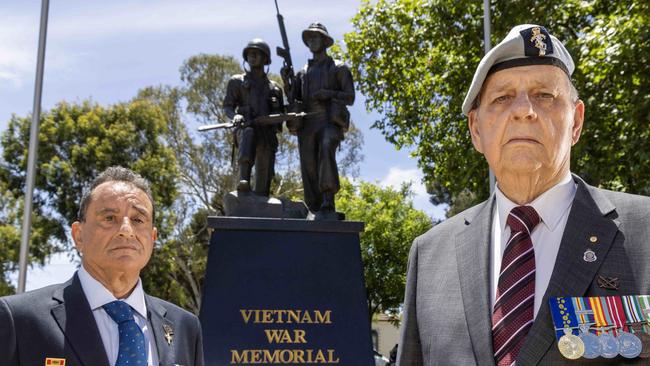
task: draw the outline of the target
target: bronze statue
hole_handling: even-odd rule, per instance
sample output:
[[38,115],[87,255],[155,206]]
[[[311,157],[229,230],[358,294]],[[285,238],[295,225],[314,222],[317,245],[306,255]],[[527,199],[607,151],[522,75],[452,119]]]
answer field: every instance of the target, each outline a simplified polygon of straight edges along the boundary
[[252,191],[257,195],[269,197],[270,191],[270,186],[274,173],[275,156],[278,145],[277,133],[281,131],[282,119],[269,123],[260,123],[263,117],[284,112],[283,90],[274,82],[268,79],[266,67],[271,63],[270,50],[268,44],[261,39],[257,38],[250,41],[243,50],[243,58],[250,68],[245,74],[234,75],[228,82],[226,94],[223,103],[224,111],[236,128],[236,133],[238,148],[239,180],[236,191],[240,194],[251,192],[251,183],[250,185],[252,167],[255,166],[255,184]]
[[340,189],[338,170],[336,159],[336,150],[349,127],[350,116],[346,106],[354,103],[355,94],[352,75],[348,67],[339,61],[328,56],[326,51],[333,43],[333,39],[329,34],[325,26],[319,23],[313,23],[301,33],[304,44],[309,48],[313,55],[305,67],[296,74],[294,80],[290,76],[292,70],[285,65],[282,70],[286,91],[289,95],[290,107],[294,112],[308,112],[299,124],[295,121],[287,122],[287,126],[292,133],[297,134],[305,203],[316,219],[339,219],[340,215],[335,210],[334,196]]

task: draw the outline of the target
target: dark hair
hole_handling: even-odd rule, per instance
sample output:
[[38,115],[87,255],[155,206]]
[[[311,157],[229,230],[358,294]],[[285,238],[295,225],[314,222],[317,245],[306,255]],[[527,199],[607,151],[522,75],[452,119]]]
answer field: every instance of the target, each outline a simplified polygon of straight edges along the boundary
[[95,188],[106,182],[124,182],[132,185],[141,190],[146,194],[152,205],[152,221],[155,217],[155,207],[150,184],[145,178],[131,170],[120,166],[112,166],[103,171],[100,175],[93,180],[89,188],[82,197],[80,204],[78,215],[78,219],[80,222],[84,222],[86,218],[86,212],[91,201],[92,194]]

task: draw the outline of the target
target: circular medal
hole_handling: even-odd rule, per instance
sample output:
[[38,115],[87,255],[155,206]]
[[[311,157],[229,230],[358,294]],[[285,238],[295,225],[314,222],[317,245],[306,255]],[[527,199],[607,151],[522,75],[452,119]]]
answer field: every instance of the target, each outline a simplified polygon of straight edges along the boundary
[[589,359],[593,359],[599,357],[601,353],[601,346],[599,342],[599,338],[594,334],[587,331],[579,335],[580,339],[583,341],[585,349],[584,353],[582,357]]
[[634,330],[634,335],[638,337],[640,340],[642,344],[642,350],[638,357],[643,358],[650,358],[650,335],[644,332],[642,328],[643,327],[635,327],[631,328]]
[[619,353],[619,344],[615,337],[608,333],[603,333],[598,336],[600,345],[601,347],[601,351],[600,355],[605,358],[612,358],[616,357]]
[[565,331],[565,335],[560,338],[558,342],[558,347],[560,352],[565,358],[574,360],[580,358],[584,354],[585,348],[583,341],[579,337]]
[[638,337],[633,334],[627,332],[621,331],[617,338],[619,345],[619,354],[626,358],[635,358],[639,356],[642,350],[642,342]]
[[650,335],[646,334],[648,333],[637,333],[637,337],[641,340],[642,344],[642,351],[639,355],[640,358],[650,358]]

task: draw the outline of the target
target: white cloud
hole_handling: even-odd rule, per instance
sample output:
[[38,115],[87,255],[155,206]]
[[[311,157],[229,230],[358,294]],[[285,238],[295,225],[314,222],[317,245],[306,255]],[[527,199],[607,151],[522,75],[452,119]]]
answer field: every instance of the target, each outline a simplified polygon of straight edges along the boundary
[[22,87],[24,81],[24,77],[33,71],[35,56],[36,44],[33,42],[27,29],[19,23],[14,22],[5,22],[3,18],[0,18],[0,81],[3,80],[10,82],[14,87]]
[[[255,29],[277,32],[276,27],[275,7],[272,1],[228,1],[226,5],[222,1],[206,0],[196,0],[188,1],[167,0],[138,2],[116,1],[97,3],[80,2],[71,4],[61,5],[62,9],[51,8],[51,36],[62,39],[113,36],[118,34],[167,33],[194,31],[227,32],[234,32]],[[316,1],[293,1],[279,1],[280,9],[287,23],[293,24],[293,20],[308,18],[339,26],[345,23],[345,29],[349,28],[349,19],[354,13],[355,8],[351,7],[348,1],[342,0],[328,2]]]
[[[49,13],[46,58],[46,72],[59,74],[74,69],[77,64],[85,62],[82,47],[130,36],[165,34],[186,34],[190,37],[200,34],[214,35],[215,43],[222,41],[225,34],[229,37],[239,34],[258,35],[265,37],[279,37],[274,2],[269,0],[244,1],[208,0],[145,0],[136,2],[123,0],[100,2],[91,2],[79,0],[51,3]],[[40,18],[40,1],[21,7],[10,8],[0,11],[0,82],[20,89],[34,75]],[[351,29],[349,19],[355,14],[357,6],[350,6],[349,0],[316,1],[278,0],[293,45],[303,28],[311,22],[317,20],[327,25],[336,39]]]
[[407,182],[411,182],[411,189],[414,195],[413,200],[414,207],[425,212],[430,216],[434,218],[444,218],[446,207],[444,206],[434,206],[429,200],[429,195],[426,191],[426,188],[422,181],[423,177],[422,172],[416,168],[406,169],[398,167],[391,167],[388,173],[380,182],[380,186],[389,187],[400,188],[403,183]]
[[409,169],[405,169],[398,167],[391,167],[386,177],[381,180],[380,184],[383,186],[389,186],[399,188],[403,182],[411,182],[411,188],[415,194],[426,194],[426,189],[422,183],[422,174],[419,170],[415,168]]
[[[29,80],[34,78],[36,67],[39,28],[38,19],[34,19],[24,16],[17,15],[11,18],[0,16],[0,81],[8,81],[14,88],[19,89],[29,85],[24,84]],[[46,71],[49,77],[58,75],[73,68],[80,53],[67,50],[58,42],[53,42],[49,33],[46,48]]]

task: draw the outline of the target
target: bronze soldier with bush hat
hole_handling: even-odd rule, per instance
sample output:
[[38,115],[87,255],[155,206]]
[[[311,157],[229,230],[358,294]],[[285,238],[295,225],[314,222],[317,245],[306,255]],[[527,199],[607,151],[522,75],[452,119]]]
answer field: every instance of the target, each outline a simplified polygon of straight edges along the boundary
[[334,42],[324,25],[316,22],[311,24],[302,33],[303,42],[313,54],[313,58],[298,72],[294,81],[290,83],[286,80],[288,73],[286,69],[282,72],[286,85],[294,85],[293,94],[297,108],[309,113],[300,124],[287,123],[291,132],[297,134],[298,140],[305,203],[316,219],[340,219],[335,210],[334,197],[340,188],[336,155],[336,151],[349,127],[349,113],[346,106],[353,105],[355,94],[351,72],[345,64],[329,56],[326,51]]

